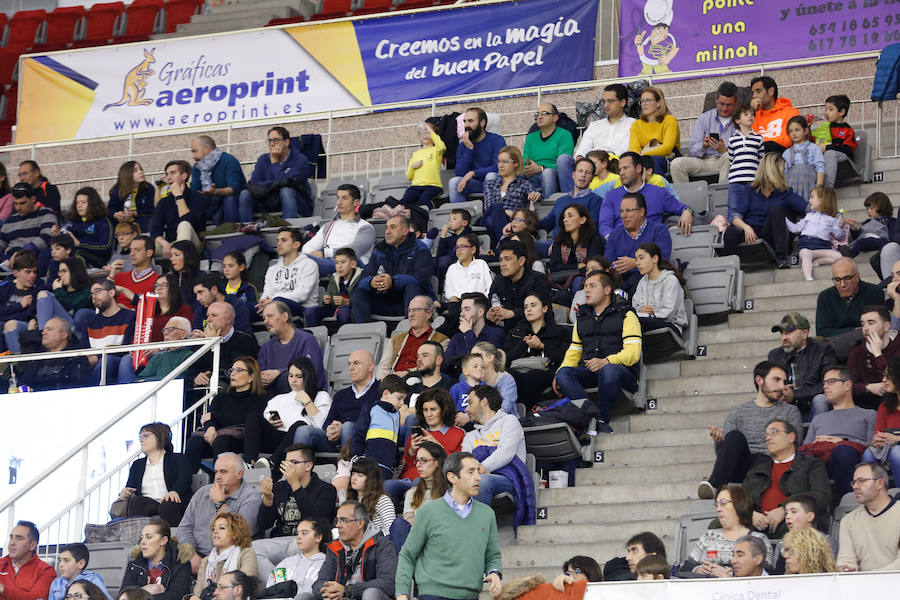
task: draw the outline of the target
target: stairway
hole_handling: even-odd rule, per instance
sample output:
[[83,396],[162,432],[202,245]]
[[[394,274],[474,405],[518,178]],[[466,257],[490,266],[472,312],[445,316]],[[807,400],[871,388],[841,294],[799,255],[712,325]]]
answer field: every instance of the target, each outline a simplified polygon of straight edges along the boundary
[[[549,580],[559,573],[563,562],[575,554],[593,557],[601,566],[614,556],[624,556],[624,544],[632,535],[647,530],[658,534],[671,554],[678,523],[696,496],[697,485],[712,469],[715,454],[706,425],[721,425],[731,407],[753,398],[755,393],[752,377],[752,368],[779,344],[779,337],[770,330],[788,311],[800,311],[814,326],[817,293],[831,285],[830,266],[816,267],[813,282],[804,281],[799,266],[789,270],[746,272],[744,298],[753,301],[753,310],[732,314],[719,324],[701,324],[698,344],[706,347],[706,355],[693,360],[649,366],[648,397],[657,399],[657,410],[614,417],[612,435],[598,435],[594,440],[594,450],[604,450],[604,462],[577,471],[575,488],[538,490],[537,507],[546,509],[546,519],[534,526],[520,527],[516,541],[502,548],[505,581],[540,572]],[[896,210],[900,205],[900,159],[876,160],[875,171],[883,171],[885,183],[856,185],[838,188],[839,207],[847,209],[847,214],[861,223],[866,218],[863,202],[865,196],[877,190],[889,194]],[[856,259],[863,279],[875,283],[876,279],[867,252]]]
[[201,14],[193,15],[189,23],[179,24],[175,33],[152,36],[156,39],[223,32],[263,27],[272,19],[302,16],[307,19],[316,12],[316,3],[311,0],[246,0],[211,7]]

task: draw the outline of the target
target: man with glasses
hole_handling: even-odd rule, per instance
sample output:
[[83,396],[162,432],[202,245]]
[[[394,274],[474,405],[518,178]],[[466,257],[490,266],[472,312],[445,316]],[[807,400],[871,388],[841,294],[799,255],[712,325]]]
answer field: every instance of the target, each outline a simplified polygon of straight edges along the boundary
[[717,90],[716,107],[701,114],[697,119],[692,129],[688,155],[675,158],[672,162],[670,168],[673,182],[689,182],[690,176],[718,172],[718,183],[727,183],[730,164],[726,143],[735,132],[733,114],[737,104],[737,86],[729,80],[719,85]]
[[53,227],[57,224],[57,218],[49,208],[41,208],[36,205],[35,190],[29,185],[25,183],[17,183],[12,189],[14,213],[10,215],[0,228],[0,258],[8,259],[18,250],[31,250],[38,259],[40,272],[45,273],[51,257],[49,245]]
[[886,367],[890,358],[900,354],[900,342],[896,331],[892,331],[890,313],[887,308],[881,305],[863,307],[861,310],[860,323],[865,342],[854,347],[850,352],[847,365],[853,374],[853,395],[854,403],[863,408],[877,410],[887,392],[883,382]]
[[635,119],[625,114],[628,96],[628,89],[622,84],[606,85],[602,93],[602,101],[607,117],[591,122],[583,133],[579,144],[574,153],[574,158],[570,155],[561,155],[557,162],[557,167],[561,191],[570,192],[574,189],[573,176],[573,167],[578,160],[587,157],[588,153],[594,150],[603,150],[614,156],[619,156],[629,149],[631,127]]
[[215,474],[213,483],[200,487],[191,498],[176,532],[179,542],[190,544],[196,552],[191,559],[192,568],[198,568],[202,557],[207,556],[212,549],[211,525],[217,513],[225,511],[239,513],[247,519],[250,526],[251,534],[255,535],[258,530],[257,522],[261,502],[259,491],[244,482],[244,463],[240,456],[232,452],[224,452],[219,454],[214,466]]
[[838,571],[889,571],[900,570],[900,549],[897,544],[900,537],[900,503],[888,494],[888,476],[883,466],[873,462],[865,462],[856,465],[851,483],[856,500],[862,505],[848,514],[840,521],[839,538],[839,549],[836,560]]
[[819,527],[827,527],[831,496],[830,482],[824,464],[818,459],[797,452],[798,432],[791,423],[783,419],[774,419],[765,425],[765,441],[768,457],[751,468],[741,484],[754,503],[753,522],[755,528],[767,534],[770,539],[781,538],[789,530],[785,521],[786,511],[785,505],[788,497],[797,494],[806,494],[814,500]]
[[257,211],[274,212],[281,212],[283,218],[308,217],[312,215],[314,204],[309,192],[308,178],[311,174],[309,162],[306,156],[297,149],[291,147],[290,135],[284,127],[276,126],[267,131],[267,142],[269,151],[259,156],[246,188],[239,192],[237,217],[240,223],[253,222],[253,213]]
[[246,180],[239,162],[236,157],[217,148],[215,141],[210,136],[202,135],[193,139],[190,146],[192,158],[195,162],[191,174],[190,189],[208,199],[206,218],[211,219],[217,226],[223,222],[233,223],[238,221],[238,196],[246,186]]
[[434,315],[434,308],[433,301],[427,296],[416,296],[410,301],[407,311],[409,326],[407,331],[397,333],[390,338],[390,350],[383,352],[376,370],[376,377],[380,379],[392,373],[403,378],[409,373],[416,369],[417,353],[420,346],[427,341],[434,341],[445,347],[450,340],[444,335],[432,328],[431,321]]
[[607,237],[621,224],[621,203],[626,194],[639,192],[643,195],[646,205],[646,220],[661,223],[665,217],[671,215],[679,215],[678,226],[685,235],[690,235],[693,219],[693,210],[681,202],[666,189],[644,182],[641,156],[634,152],[626,152],[619,159],[619,174],[622,185],[608,191],[603,199],[596,222],[597,230],[602,236]]
[[247,575],[238,569],[234,571],[230,571],[221,576],[216,586],[213,596],[213,600],[249,600],[254,597],[257,585],[257,579]]
[[827,369],[824,375],[824,393],[833,410],[818,415],[811,421],[804,443],[803,452],[815,456],[823,456],[827,466],[827,472],[833,483],[832,490],[833,498],[838,499],[851,490],[851,478],[854,466],[860,459],[862,453],[871,441],[874,433],[876,411],[858,407],[854,404],[852,371],[846,366],[832,366]]
[[864,340],[860,325],[861,310],[864,306],[877,305],[884,305],[884,292],[878,285],[862,281],[855,262],[852,258],[842,257],[832,264],[832,280],[834,285],[820,292],[817,300],[816,317],[816,335],[825,339],[833,348],[838,362],[846,362],[852,348]]
[[[290,536],[294,535],[300,522],[314,518],[322,518],[330,522],[334,521],[337,496],[336,488],[329,483],[322,481],[313,470],[316,455],[311,448],[304,444],[292,444],[285,449],[284,457],[276,467],[277,471],[282,478],[275,482],[269,477],[260,481],[261,503],[258,516],[260,530],[272,529],[268,537]],[[273,455],[273,460],[277,462],[279,458]]]
[[38,528],[30,521],[19,521],[10,533],[7,548],[8,554],[0,559],[0,600],[39,600],[48,598],[50,586],[56,575],[55,569],[39,558],[36,552],[39,540]]
[[754,366],[753,377],[757,392],[755,398],[731,408],[722,427],[707,425],[710,435],[716,447],[716,459],[712,473],[707,480],[700,482],[697,495],[702,499],[713,499],[717,488],[730,482],[743,481],[749,471],[754,465],[769,459],[765,437],[766,425],[775,418],[790,423],[795,431],[802,431],[802,420],[798,407],[783,401],[786,376],[784,368],[770,361],[763,361]]
[[469,452],[455,452],[444,461],[443,472],[451,486],[441,499],[423,504],[416,512],[415,523],[399,554],[395,587],[396,600],[408,600],[413,578],[417,586],[420,600],[478,599],[484,583],[488,583],[491,596],[496,597],[500,594],[502,561],[494,513],[487,505],[473,501],[478,494],[482,477],[480,464]]
[[19,182],[26,184],[34,189],[38,206],[45,207],[51,210],[56,217],[60,216],[60,195],[57,186],[51,184],[47,178],[42,175],[39,165],[33,160],[28,160],[21,162],[18,168]]
[[524,170],[526,176],[535,188],[541,187],[544,198],[556,193],[559,189],[556,166],[559,158],[563,155],[571,156],[574,150],[574,139],[569,131],[557,125],[559,114],[557,107],[550,103],[542,103],[535,114],[534,119],[537,129],[529,133],[525,140],[523,148]]
[[667,227],[660,222],[647,220],[647,207],[644,195],[640,192],[625,194],[621,201],[619,210],[621,222],[607,237],[604,254],[613,268],[620,276],[624,283],[624,289],[631,295],[636,287],[641,275],[637,269],[635,254],[638,247],[646,243],[654,243],[660,248],[663,259],[668,260],[672,250],[672,240]]
[[[196,349],[196,347],[183,347],[157,351],[151,356],[147,364],[138,374],[141,381],[156,381],[161,380],[188,359]],[[186,340],[191,334],[191,324],[186,318],[179,316],[173,316],[162,329],[163,340],[167,342]]]
[[297,600],[340,600],[345,597],[363,600],[387,600],[394,597],[394,585],[397,566],[397,554],[393,544],[371,523],[367,509],[357,501],[345,501],[337,510],[336,527],[340,538],[327,545],[325,562],[319,571],[317,580],[312,586],[313,593],[301,593]]
[[473,107],[463,113],[464,134],[459,138],[455,168],[455,176],[450,179],[448,186],[451,202],[465,202],[469,193],[482,193],[484,182],[491,178],[497,177],[497,159],[500,150],[507,145],[505,139],[500,135],[486,131],[488,119],[484,109]]
[[[132,344],[134,339],[134,331],[136,315],[134,310],[121,308],[115,301],[116,289],[114,282],[104,278],[93,283],[90,288],[91,299],[96,311],[86,323],[86,336],[91,349]],[[131,383],[136,379],[130,354],[106,354],[106,383]],[[87,358],[93,368],[92,376],[95,382],[99,382],[101,375],[100,355],[92,355]]]

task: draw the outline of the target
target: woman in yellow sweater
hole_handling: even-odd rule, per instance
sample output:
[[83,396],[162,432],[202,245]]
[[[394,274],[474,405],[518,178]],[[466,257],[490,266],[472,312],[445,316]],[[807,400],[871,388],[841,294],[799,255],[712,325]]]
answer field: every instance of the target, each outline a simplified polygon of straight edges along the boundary
[[404,206],[413,205],[419,205],[428,209],[435,208],[435,201],[443,191],[440,170],[446,146],[442,140],[427,123],[418,128],[418,135],[423,147],[412,154],[406,174],[412,185],[405,192],[401,202]]
[[657,174],[664,175],[668,170],[667,157],[672,154],[680,155],[680,132],[676,118],[668,112],[663,92],[659,89],[654,87],[648,87],[642,91],[640,102],[642,111],[639,119],[632,123],[629,150],[644,155],[653,156]]

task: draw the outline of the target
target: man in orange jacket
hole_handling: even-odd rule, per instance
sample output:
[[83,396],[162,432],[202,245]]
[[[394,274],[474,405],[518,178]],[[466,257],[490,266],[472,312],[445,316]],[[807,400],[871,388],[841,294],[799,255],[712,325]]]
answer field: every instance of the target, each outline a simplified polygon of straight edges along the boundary
[[38,545],[39,534],[36,525],[27,521],[19,521],[10,533],[7,556],[0,558],[0,600],[39,600],[48,598],[51,583],[56,576],[55,569],[37,557],[36,549]]
[[790,99],[778,97],[778,90],[776,82],[769,76],[762,76],[751,79],[751,88],[752,96],[751,105],[756,109],[756,113],[752,129],[764,138],[764,152],[776,152],[780,154],[793,144],[787,131],[787,124],[790,118],[799,115],[798,109],[793,106]]

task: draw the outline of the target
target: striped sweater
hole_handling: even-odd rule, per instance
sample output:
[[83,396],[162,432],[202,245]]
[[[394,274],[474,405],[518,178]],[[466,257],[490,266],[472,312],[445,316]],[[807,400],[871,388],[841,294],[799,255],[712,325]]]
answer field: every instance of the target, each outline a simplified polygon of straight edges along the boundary
[[49,247],[52,226],[57,225],[57,218],[50,209],[40,208],[23,217],[17,213],[10,215],[9,219],[0,228],[0,249],[9,252],[23,247],[32,243],[37,249],[45,249]]
[[763,152],[763,137],[753,131],[746,136],[738,130],[728,141],[728,152],[731,163],[728,179],[729,183],[751,183],[755,177]]
[[136,315],[135,310],[121,309],[114,314],[108,317],[97,311],[87,323],[87,331],[89,342],[91,348],[103,348],[109,346],[131,344],[133,340]]

